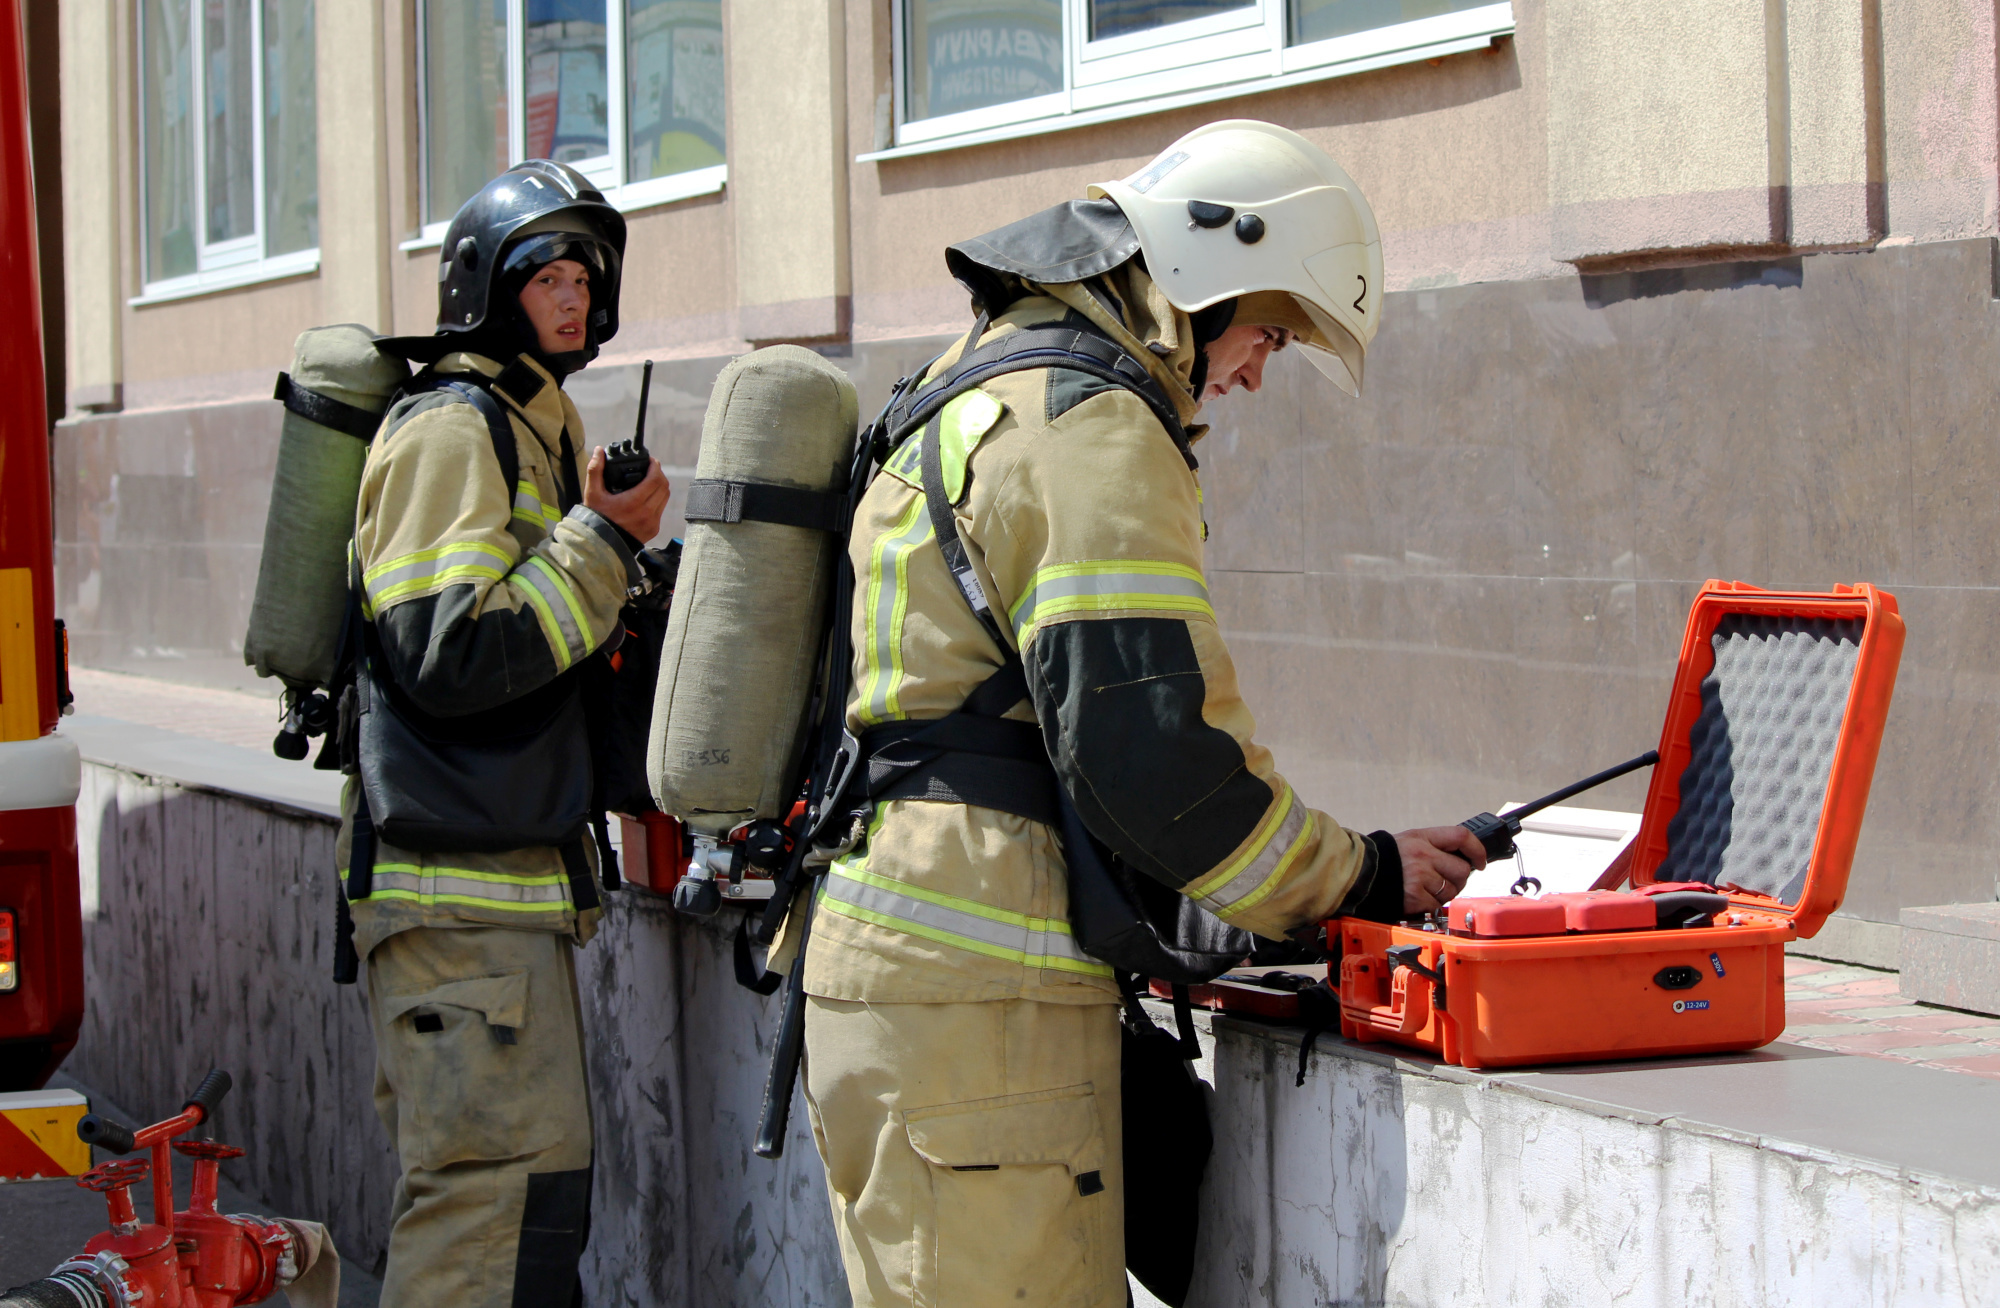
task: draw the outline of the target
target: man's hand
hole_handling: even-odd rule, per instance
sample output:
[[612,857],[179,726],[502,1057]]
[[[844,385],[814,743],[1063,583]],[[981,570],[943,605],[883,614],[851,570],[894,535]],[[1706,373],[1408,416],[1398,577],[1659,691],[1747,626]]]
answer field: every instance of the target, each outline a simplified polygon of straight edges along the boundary
[[629,490],[616,494],[609,493],[604,485],[603,472],[606,456],[604,448],[598,447],[592,451],[587,467],[587,482],[584,494],[584,504],[616,525],[644,544],[658,536],[662,516],[670,495],[670,483],[656,458],[652,460],[644,479]]
[[1460,892],[1473,870],[1487,865],[1484,847],[1463,825],[1408,830],[1395,836],[1402,865],[1404,888],[1404,911],[1413,916],[1436,911]]

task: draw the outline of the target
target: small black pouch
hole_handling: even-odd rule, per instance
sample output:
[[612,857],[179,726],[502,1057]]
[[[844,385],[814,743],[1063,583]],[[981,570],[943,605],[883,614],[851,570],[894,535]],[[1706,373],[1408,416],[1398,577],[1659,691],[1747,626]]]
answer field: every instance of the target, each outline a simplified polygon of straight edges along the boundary
[[499,852],[529,847],[566,845],[581,838],[591,812],[592,782],[588,733],[581,688],[571,675],[498,708],[463,717],[443,718],[424,713],[364,660],[357,674],[360,776],[372,822],[384,843],[419,852]]
[[1066,792],[1059,795],[1062,820],[1059,832],[1068,870],[1071,924],[1075,941],[1085,952],[1117,969],[1184,985],[1204,983],[1241,964],[1260,943],[1253,934],[1225,923],[1173,889],[1127,866],[1087,830]]
[[647,743],[668,617],[667,610],[628,605],[619,616],[625,634],[613,652],[591,659],[583,668],[584,696],[592,731],[592,760],[599,794],[594,809],[633,816],[656,810],[646,772]]

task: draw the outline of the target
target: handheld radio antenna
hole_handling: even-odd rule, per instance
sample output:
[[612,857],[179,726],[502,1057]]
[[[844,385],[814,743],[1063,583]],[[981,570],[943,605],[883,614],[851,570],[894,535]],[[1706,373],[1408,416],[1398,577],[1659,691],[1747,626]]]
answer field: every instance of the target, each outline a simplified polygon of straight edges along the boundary
[[615,494],[630,490],[644,480],[651,466],[652,458],[643,441],[653,365],[653,361],[649,359],[643,363],[641,388],[633,438],[607,449],[603,476],[606,489]]
[[1514,837],[1522,830],[1522,819],[1582,792],[1658,762],[1658,750],[1650,750],[1644,754],[1550,793],[1501,815],[1483,813],[1462,823],[1484,845],[1489,860],[1502,860],[1515,855]]

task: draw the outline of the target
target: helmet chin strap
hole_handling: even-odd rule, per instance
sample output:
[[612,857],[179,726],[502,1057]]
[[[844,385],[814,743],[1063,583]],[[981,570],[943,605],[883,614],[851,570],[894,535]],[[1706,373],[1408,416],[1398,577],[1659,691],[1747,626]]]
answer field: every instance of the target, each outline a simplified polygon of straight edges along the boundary
[[1200,403],[1206,385],[1209,362],[1207,347],[1230,328],[1237,308],[1237,299],[1231,298],[1190,314],[1196,348],[1196,357],[1190,379],[1195,400]]

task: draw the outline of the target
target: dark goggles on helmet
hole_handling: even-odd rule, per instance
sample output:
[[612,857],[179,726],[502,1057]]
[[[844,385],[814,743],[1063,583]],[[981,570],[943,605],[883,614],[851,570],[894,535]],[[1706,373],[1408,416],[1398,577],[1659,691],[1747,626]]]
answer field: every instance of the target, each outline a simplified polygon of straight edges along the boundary
[[601,239],[574,232],[546,232],[531,236],[512,246],[501,261],[503,274],[530,271],[557,260],[568,259],[582,264],[597,274],[606,275],[611,252]]

